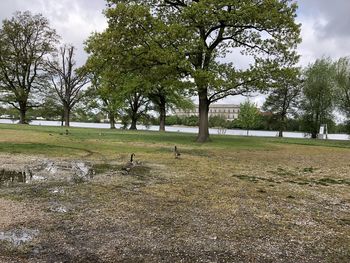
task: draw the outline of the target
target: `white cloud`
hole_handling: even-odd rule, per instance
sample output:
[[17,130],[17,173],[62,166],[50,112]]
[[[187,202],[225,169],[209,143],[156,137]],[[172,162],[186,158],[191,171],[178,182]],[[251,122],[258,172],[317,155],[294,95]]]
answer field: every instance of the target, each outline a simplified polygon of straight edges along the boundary
[[[305,66],[323,56],[329,56],[334,59],[344,56],[350,56],[350,17],[348,13],[350,9],[350,0],[298,0],[299,8],[298,13],[297,22],[302,23],[302,35],[303,41],[299,47],[298,50],[301,55],[300,65]],[[51,26],[57,30],[58,34],[62,36],[62,42],[74,44],[77,48],[77,60],[79,64],[83,64],[87,56],[83,49],[83,43],[93,31],[102,31],[106,26],[106,20],[101,11],[105,8],[106,0],[59,0],[0,0],[0,19],[10,18],[15,11],[24,11],[28,10],[34,13],[41,13],[50,20]],[[232,62],[239,68],[247,68],[253,59],[242,55],[236,50],[220,61],[227,62]],[[245,99],[245,97],[237,96],[238,97],[228,98],[222,101],[226,103],[239,103]],[[256,102],[261,106],[264,96],[256,97]]]
[[49,19],[51,27],[54,28],[61,37],[62,43],[67,43],[72,44],[77,47],[76,59],[79,65],[82,65],[85,61],[87,56],[83,48],[83,43],[93,31],[101,31],[108,25],[102,12],[105,6],[105,0],[99,0],[90,1],[78,0],[73,1],[65,0],[58,1],[50,0],[33,0],[29,1],[13,0],[2,0],[0,3],[0,16],[1,20],[11,17],[15,11],[29,11],[33,13],[40,13],[44,16]]

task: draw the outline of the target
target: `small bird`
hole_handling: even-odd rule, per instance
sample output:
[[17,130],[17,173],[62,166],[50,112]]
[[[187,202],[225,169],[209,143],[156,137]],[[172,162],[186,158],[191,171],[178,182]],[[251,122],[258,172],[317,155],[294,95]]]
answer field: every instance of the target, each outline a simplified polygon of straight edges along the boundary
[[130,159],[130,161],[125,164],[121,169],[122,170],[122,174],[128,174],[132,167],[133,168],[135,166],[133,158],[134,158],[135,154],[133,153],[132,152]]
[[69,135],[69,130],[67,129],[66,128],[65,135]]
[[177,146],[175,146],[174,151],[175,157],[176,159],[180,157],[181,154],[177,148]]

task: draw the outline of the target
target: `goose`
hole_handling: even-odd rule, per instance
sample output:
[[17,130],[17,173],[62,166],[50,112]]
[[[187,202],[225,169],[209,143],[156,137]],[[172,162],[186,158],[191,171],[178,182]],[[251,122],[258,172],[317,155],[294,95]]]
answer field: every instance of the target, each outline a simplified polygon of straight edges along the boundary
[[122,168],[122,170],[121,168],[123,174],[128,174],[132,167],[133,168],[135,166],[133,158],[134,158],[135,154],[133,153],[132,152],[130,159],[130,161],[125,164]]
[[174,151],[176,160],[178,158],[179,158],[181,154],[177,148],[177,146],[175,146]]

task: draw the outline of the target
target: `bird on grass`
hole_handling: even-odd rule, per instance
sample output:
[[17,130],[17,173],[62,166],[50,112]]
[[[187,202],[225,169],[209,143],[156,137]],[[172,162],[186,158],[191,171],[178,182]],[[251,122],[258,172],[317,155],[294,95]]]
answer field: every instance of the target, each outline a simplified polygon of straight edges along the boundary
[[128,174],[131,169],[135,166],[134,159],[135,155],[133,152],[130,157],[130,161],[125,164],[122,168],[121,171],[122,169],[122,174]]
[[177,148],[177,146],[175,146],[174,149],[175,158],[178,159],[179,158],[181,154]]

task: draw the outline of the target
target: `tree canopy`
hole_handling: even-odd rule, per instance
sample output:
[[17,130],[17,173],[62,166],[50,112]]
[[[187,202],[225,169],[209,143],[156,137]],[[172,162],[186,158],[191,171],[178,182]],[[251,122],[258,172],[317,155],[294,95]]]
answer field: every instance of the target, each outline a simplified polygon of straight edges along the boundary
[[238,117],[238,122],[240,127],[247,130],[247,135],[249,135],[249,130],[258,127],[261,122],[261,117],[260,112],[255,104],[248,100],[243,103],[241,103],[240,107],[240,111]]
[[263,109],[272,113],[276,116],[279,128],[279,137],[283,137],[283,132],[286,128],[286,121],[287,115],[295,114],[297,107],[298,99],[301,92],[301,83],[300,68],[286,68],[282,70],[283,74],[279,75],[275,80],[275,85],[276,87],[272,89],[263,106]]
[[[124,49],[129,55],[134,53],[127,48],[136,43],[139,56],[154,54],[156,66],[159,62],[169,65],[168,57],[176,65],[176,69],[186,74],[194,83],[194,90],[198,96],[199,102],[199,131],[197,141],[202,142],[209,140],[208,119],[209,104],[227,96],[243,94],[254,88],[262,88],[267,87],[273,71],[283,64],[296,62],[297,58],[295,51],[296,46],[300,41],[299,33],[300,33],[299,25],[295,23],[297,5],[293,1],[283,0],[256,1],[210,0],[164,0],[132,1],[108,0],[109,8],[106,12],[109,22],[109,30],[114,30],[115,34],[124,39],[130,39]],[[251,56],[254,61],[248,69],[241,69],[236,63],[223,63],[220,58],[227,56],[233,49],[238,49],[242,54]],[[168,48],[162,48],[163,52],[159,52],[159,46]],[[121,33],[117,28],[121,29],[125,34]],[[140,50],[147,50],[146,54]],[[165,57],[165,61],[158,60]]]
[[341,111],[346,115],[349,120],[350,118],[350,58],[348,57],[343,57],[345,58],[340,58],[335,64],[335,73],[336,93],[335,91],[338,106]]
[[58,41],[58,36],[53,28],[51,28],[47,19],[40,14],[34,15],[28,12],[16,12],[14,16],[10,19],[5,19],[0,30],[0,93],[2,101],[11,105],[20,111],[20,123],[26,123],[26,113],[28,108],[38,105],[34,102],[39,98],[33,96],[33,93],[45,89],[47,85],[48,76],[46,71],[47,67],[46,60],[48,55],[55,51],[55,46]]
[[333,112],[335,105],[334,95],[335,77],[334,65],[330,59],[327,58],[317,59],[315,63],[309,65],[304,73],[304,77],[302,93],[301,108],[303,112],[302,116],[304,123],[304,130],[311,134],[312,138],[316,138],[321,124],[329,124],[333,118]]

